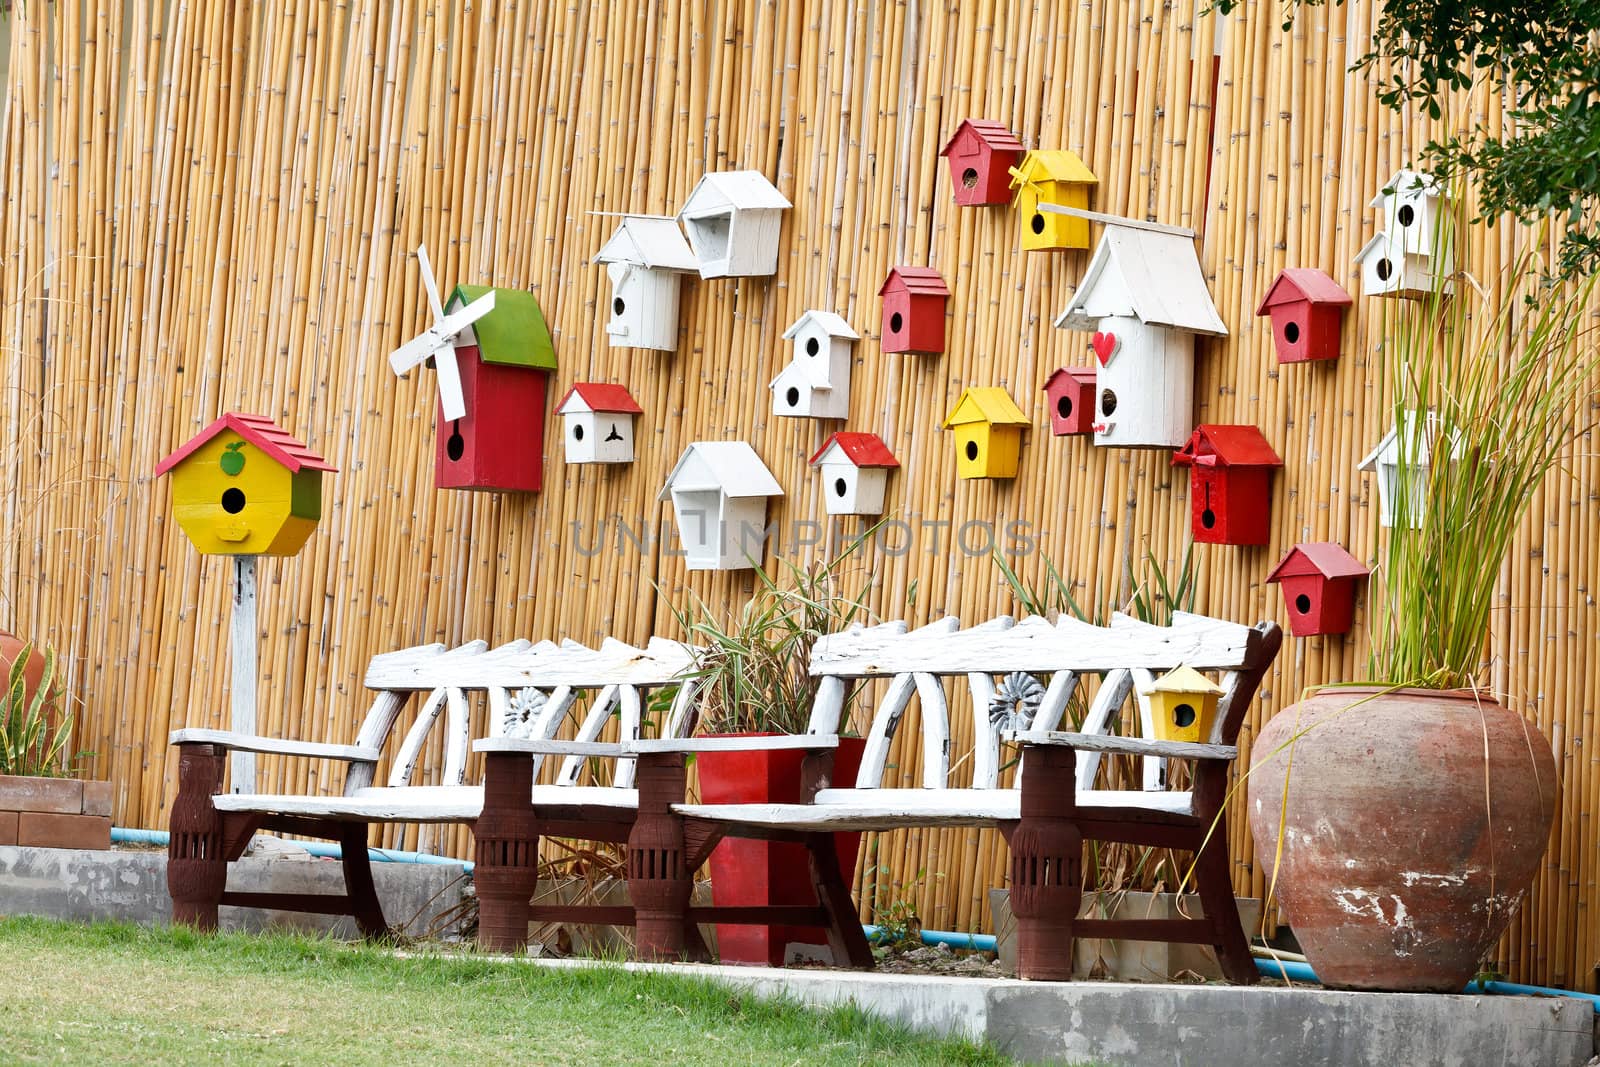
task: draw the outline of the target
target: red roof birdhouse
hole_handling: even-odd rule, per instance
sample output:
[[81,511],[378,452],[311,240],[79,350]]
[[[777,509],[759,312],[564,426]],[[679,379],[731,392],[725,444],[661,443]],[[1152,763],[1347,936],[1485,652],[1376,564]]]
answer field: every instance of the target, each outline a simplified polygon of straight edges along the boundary
[[1270,316],[1275,347],[1280,364],[1337,359],[1340,353],[1341,328],[1344,311],[1352,302],[1350,295],[1326,273],[1313,268],[1287,268],[1281,271],[1260,302],[1256,312],[1257,317]]
[[1061,368],[1053,372],[1044,385],[1050,414],[1052,433],[1058,436],[1092,434],[1094,419],[1096,374],[1093,368]]
[[825,485],[824,499],[826,513],[836,515],[876,515],[882,513],[886,483],[890,471],[899,466],[899,462],[877,434],[868,432],[835,432],[809,460],[811,466],[821,471]]
[[1369,574],[1369,569],[1338,544],[1329,542],[1295,544],[1267,577],[1266,582],[1280,584],[1289,617],[1291,631],[1296,637],[1347,633],[1352,625],[1357,582]]
[[1273,469],[1283,463],[1257,427],[1246,425],[1202,425],[1198,426],[1188,442],[1173,455],[1173,464],[1191,467],[1190,489],[1193,539],[1200,543],[1243,545],[1266,545],[1269,540],[1271,478]]
[[931,268],[893,267],[879,292],[882,302],[882,350],[887,353],[939,354],[945,350],[945,308],[950,292],[939,273]]
[[961,206],[1003,205],[1011,203],[1010,170],[1019,164],[1025,152],[1021,142],[1004,124],[993,120],[968,118],[963,120],[939,154],[948,160],[956,203]]

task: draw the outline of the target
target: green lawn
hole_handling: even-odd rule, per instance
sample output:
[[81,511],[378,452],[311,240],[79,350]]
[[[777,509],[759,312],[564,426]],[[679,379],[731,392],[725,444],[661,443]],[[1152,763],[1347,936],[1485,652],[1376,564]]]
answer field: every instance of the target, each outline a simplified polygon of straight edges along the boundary
[[919,1036],[852,1010],[819,1011],[761,1001],[707,981],[603,967],[559,970],[458,957],[397,958],[381,949],[287,936],[200,936],[184,930],[149,930],[126,925],[83,926],[28,919],[0,919],[0,1057],[4,1062],[350,1064],[412,1065],[437,1063],[636,1064],[996,1064],[1010,1062],[989,1048]]

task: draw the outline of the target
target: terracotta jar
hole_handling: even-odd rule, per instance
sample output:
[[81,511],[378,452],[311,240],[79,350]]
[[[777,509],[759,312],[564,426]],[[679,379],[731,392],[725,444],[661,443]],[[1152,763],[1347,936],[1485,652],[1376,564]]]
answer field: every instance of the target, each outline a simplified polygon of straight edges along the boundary
[[[0,630],[0,673],[0,688],[8,682],[11,669],[27,642],[4,630]],[[31,650],[23,675],[26,699],[30,700],[42,680],[45,664],[44,656],[37,646]]]
[[1260,763],[1248,778],[1248,812],[1258,862],[1270,885],[1282,813],[1284,826],[1275,896],[1319,979],[1331,988],[1458,993],[1473,976],[1525,897],[1547,844],[1555,803],[1557,774],[1549,745],[1535,727],[1489,698],[1462,691],[1328,687],[1275,715],[1255,740],[1252,758]]

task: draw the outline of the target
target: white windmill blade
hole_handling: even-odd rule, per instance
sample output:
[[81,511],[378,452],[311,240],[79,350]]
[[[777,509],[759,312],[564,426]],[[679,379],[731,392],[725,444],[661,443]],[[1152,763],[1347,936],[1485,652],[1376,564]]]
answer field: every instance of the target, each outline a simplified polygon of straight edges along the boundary
[[464,417],[466,412],[459,367],[453,345],[448,345],[438,351],[435,358],[435,368],[437,373],[441,415],[446,422],[453,422]]
[[419,244],[417,252],[420,273],[429,302],[432,314],[436,323],[444,317],[444,312],[435,277],[431,267],[431,262],[427,254],[425,244]]
[[452,348],[452,338],[441,337],[432,327],[391,352],[388,358],[391,367],[396,374],[403,374],[439,353]]
[[482,296],[454,312],[437,320],[432,330],[440,336],[453,341],[459,333],[494,310],[496,302],[496,290],[490,289]]

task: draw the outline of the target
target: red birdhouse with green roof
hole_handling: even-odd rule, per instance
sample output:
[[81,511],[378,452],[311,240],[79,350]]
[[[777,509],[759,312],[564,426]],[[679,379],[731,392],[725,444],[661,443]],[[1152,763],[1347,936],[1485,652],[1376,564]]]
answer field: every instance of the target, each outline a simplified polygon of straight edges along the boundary
[[1270,498],[1272,473],[1283,463],[1257,427],[1246,425],[1222,425],[1204,424],[1197,427],[1188,442],[1173,455],[1173,464],[1190,467],[1190,495],[1193,539],[1199,543],[1242,545],[1266,545],[1270,538]]

